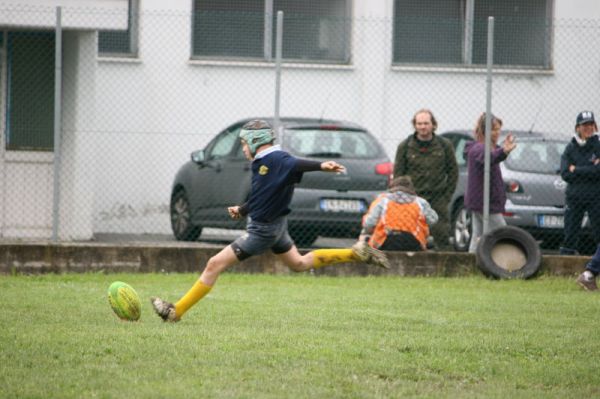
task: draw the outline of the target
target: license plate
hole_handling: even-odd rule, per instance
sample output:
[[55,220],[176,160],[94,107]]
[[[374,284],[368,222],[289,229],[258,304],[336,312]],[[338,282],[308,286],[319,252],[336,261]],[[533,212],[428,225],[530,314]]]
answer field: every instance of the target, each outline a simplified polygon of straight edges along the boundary
[[540,227],[551,228],[563,228],[564,226],[564,216],[562,215],[538,215],[538,226]]
[[320,203],[320,207],[322,211],[329,212],[337,212],[358,213],[362,213],[366,209],[365,202],[361,200],[347,199],[321,199]]

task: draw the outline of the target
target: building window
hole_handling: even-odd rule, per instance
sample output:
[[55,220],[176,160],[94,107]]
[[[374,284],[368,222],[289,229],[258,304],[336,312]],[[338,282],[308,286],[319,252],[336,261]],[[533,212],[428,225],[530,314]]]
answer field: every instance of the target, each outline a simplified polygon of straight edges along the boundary
[[350,0],[306,0],[302,2],[287,0],[247,0],[243,2],[236,0],[195,0],[193,13],[192,50],[192,57],[202,59],[223,59],[265,61],[272,61],[275,55],[276,25],[276,11],[284,11],[284,19],[282,55],[286,61],[301,62],[348,63],[350,59],[350,31],[351,25]]
[[54,142],[54,110],[55,34],[48,32],[9,32],[7,36],[7,95],[6,148],[10,150],[23,150],[52,151]]
[[126,30],[102,31],[98,31],[98,51],[101,56],[120,57],[136,57],[138,53],[138,36],[139,14],[139,0],[129,0],[128,13],[128,27]]
[[530,0],[526,2],[519,0],[395,0],[394,7],[393,62],[397,64],[423,64],[480,66],[485,65],[487,58],[487,33],[488,17],[492,15],[495,19],[494,34],[494,64],[501,67],[534,68],[547,69],[551,68],[552,16],[552,0]]

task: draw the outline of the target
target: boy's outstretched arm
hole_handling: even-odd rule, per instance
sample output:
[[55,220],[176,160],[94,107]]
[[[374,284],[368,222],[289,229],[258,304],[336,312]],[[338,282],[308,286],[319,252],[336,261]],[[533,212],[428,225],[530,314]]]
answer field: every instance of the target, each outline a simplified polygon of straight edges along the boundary
[[296,165],[295,170],[298,172],[302,172],[321,171],[341,173],[345,172],[346,168],[342,165],[334,161],[329,161],[321,162],[310,160],[298,158],[296,161]]

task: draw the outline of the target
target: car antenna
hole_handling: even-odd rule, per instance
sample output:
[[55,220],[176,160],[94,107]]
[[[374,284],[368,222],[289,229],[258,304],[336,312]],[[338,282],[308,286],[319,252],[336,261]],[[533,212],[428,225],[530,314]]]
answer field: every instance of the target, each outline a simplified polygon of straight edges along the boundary
[[532,133],[535,126],[537,122],[539,115],[540,114],[543,107],[543,103],[541,102],[535,115],[531,126],[529,130],[528,129],[528,133]]
[[325,103],[323,107],[323,109],[319,119],[319,123],[321,123],[323,120],[323,116],[324,118],[325,111],[329,102],[329,100],[331,96],[332,93],[331,90],[327,96]]

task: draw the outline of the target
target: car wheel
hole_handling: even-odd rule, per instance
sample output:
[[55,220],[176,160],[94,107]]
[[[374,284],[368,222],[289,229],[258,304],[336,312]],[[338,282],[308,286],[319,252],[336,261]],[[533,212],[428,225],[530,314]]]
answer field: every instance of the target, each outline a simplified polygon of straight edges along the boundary
[[202,230],[201,226],[196,226],[192,224],[192,218],[191,207],[185,191],[186,190],[180,189],[173,194],[170,205],[171,223],[173,233],[177,240],[184,241],[196,241],[200,235]]
[[300,227],[289,228],[289,233],[296,246],[299,248],[304,248],[311,247],[316,240],[318,236],[317,232],[305,226]]
[[532,277],[538,272],[541,262],[541,252],[538,244],[532,236],[526,231],[515,226],[505,226],[494,230],[482,236],[478,244],[476,252],[477,265],[485,275],[496,278],[503,278],[510,279],[515,278],[526,279]]
[[457,208],[453,214],[452,224],[453,240],[453,245],[455,250],[461,252],[466,252],[469,248],[472,235],[472,229],[471,212],[464,208],[462,202]]

